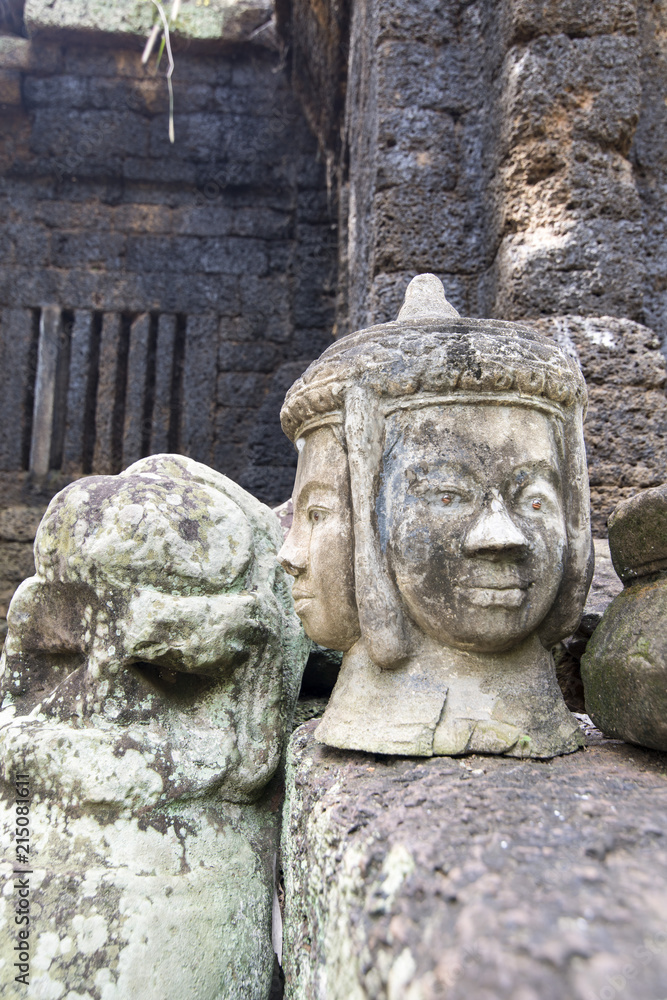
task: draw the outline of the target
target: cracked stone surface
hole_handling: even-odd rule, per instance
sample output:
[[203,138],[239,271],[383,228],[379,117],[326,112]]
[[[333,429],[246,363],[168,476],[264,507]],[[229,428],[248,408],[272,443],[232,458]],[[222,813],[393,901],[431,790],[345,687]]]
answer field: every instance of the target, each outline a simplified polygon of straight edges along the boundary
[[489,757],[402,759],[326,748],[313,739],[314,720],[294,732],[289,751],[287,808],[283,836],[283,867],[286,879],[285,958],[286,1000],[564,1000],[664,998],[667,981],[667,845],[664,840],[667,805],[667,755],[604,739],[583,716],[589,749],[546,762]]

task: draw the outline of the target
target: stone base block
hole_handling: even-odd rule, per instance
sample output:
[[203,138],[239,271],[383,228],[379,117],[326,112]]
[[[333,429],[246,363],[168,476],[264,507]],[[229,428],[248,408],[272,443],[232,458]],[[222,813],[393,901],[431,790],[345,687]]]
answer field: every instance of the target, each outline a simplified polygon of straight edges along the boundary
[[291,739],[283,855],[286,886],[285,958],[286,1000],[575,1000],[616,1000],[667,995],[667,846],[664,833],[667,804],[667,755],[605,740],[589,725],[589,749],[546,762],[490,757],[402,759],[328,749],[314,741],[315,720],[299,728]]
[[0,864],[3,886],[0,902],[0,995],[7,1000],[42,997],[84,1000],[245,1000],[269,1000],[274,962],[271,938],[273,883],[272,858],[277,815],[274,807],[220,803],[214,808],[200,802],[178,812],[131,817],[102,808],[84,808],[33,799],[28,807],[30,854],[25,856],[15,834],[17,819],[24,820],[26,807],[18,815],[13,800],[0,801],[0,829],[8,852]]

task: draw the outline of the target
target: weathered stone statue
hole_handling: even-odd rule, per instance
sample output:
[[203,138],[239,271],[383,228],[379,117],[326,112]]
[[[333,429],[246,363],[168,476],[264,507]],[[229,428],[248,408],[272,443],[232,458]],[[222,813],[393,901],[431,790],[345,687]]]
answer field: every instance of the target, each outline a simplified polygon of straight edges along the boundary
[[581,665],[587,712],[605,735],[667,752],[667,483],[644,491],[618,504],[609,519],[609,545],[614,566],[625,587],[610,604],[587,646]]
[[[293,609],[289,581],[275,558],[283,537],[275,515],[229,479],[185,457],[159,455],[138,462],[121,475],[81,479],[53,498],[35,542],[36,575],[21,585],[10,607],[8,636],[1,664],[2,712],[0,736],[3,835],[11,846],[8,869],[28,869],[33,913],[31,983],[43,977],[40,995],[99,995],[115,1000],[128,997],[267,1000],[273,966],[271,924],[278,801],[267,787],[279,763],[308,647]],[[24,995],[14,981],[14,907],[7,906],[0,939],[7,996]],[[29,851],[14,835],[17,774],[25,776],[30,795]]]
[[429,755],[478,752],[545,757],[572,751],[583,743],[578,725],[566,708],[556,681],[550,646],[577,626],[592,574],[588,483],[582,429],[587,390],[577,364],[541,335],[506,321],[461,319],[445,299],[440,281],[430,274],[413,280],[397,321],[350,335],[326,350],[289,391],[282,412],[283,428],[299,450],[293,525],[279,557],[294,579],[295,606],[308,635],[321,644],[345,651],[340,676],[316,736],[328,745],[391,754]]

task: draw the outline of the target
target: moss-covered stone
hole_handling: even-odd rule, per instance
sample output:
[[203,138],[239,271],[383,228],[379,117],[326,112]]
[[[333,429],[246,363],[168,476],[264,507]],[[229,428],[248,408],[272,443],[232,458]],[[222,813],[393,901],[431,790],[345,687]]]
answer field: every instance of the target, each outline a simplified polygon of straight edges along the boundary
[[[146,37],[156,19],[157,9],[150,0],[37,0],[27,0],[25,7],[25,23],[30,35],[45,34],[51,35],[63,32],[92,35],[109,35],[117,37]],[[173,37],[198,42],[243,41],[272,17],[273,6],[268,0],[206,0],[200,4],[195,0],[182,0],[178,17],[173,27]],[[171,10],[171,0],[163,0],[163,8],[168,16]]]
[[667,573],[657,573],[639,580],[628,587],[614,599],[594,633],[581,660],[581,668],[587,712],[595,723],[606,735],[656,749],[667,750]]
[[584,685],[586,710],[596,724],[605,734],[656,749],[667,750],[667,484],[643,491],[619,504],[609,518],[609,545],[614,566],[625,585],[625,590],[612,601],[595,632],[581,661],[581,672]]
[[608,521],[610,549],[615,569],[624,583],[660,571],[667,570],[667,483],[654,488],[646,489],[619,504],[612,513]]
[[[38,996],[160,1000],[267,1000],[273,968],[271,922],[279,799],[271,782],[281,760],[309,644],[294,613],[289,580],[275,558],[283,536],[273,512],[224,476],[181,456],[159,455],[140,461],[120,475],[77,480],[52,500],[35,541],[36,574],[21,585],[10,605],[8,637],[0,664],[0,827],[8,852],[3,873],[29,868],[32,914],[40,913],[30,937],[33,956],[31,981]],[[23,997],[26,987],[13,981],[14,907],[0,908],[0,993],[7,998]],[[30,852],[16,839],[16,774],[29,775]]]

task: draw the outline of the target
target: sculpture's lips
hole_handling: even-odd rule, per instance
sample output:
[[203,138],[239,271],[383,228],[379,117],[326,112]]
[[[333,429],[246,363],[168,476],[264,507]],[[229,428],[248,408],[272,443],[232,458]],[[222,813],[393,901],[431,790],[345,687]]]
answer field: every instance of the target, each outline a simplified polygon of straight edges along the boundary
[[512,585],[508,586],[488,585],[477,585],[460,588],[469,603],[479,607],[493,607],[518,608],[524,601],[528,585]]
[[293,591],[292,594],[295,606],[301,603],[312,600],[314,599],[314,595],[300,592],[296,591],[297,592]]

